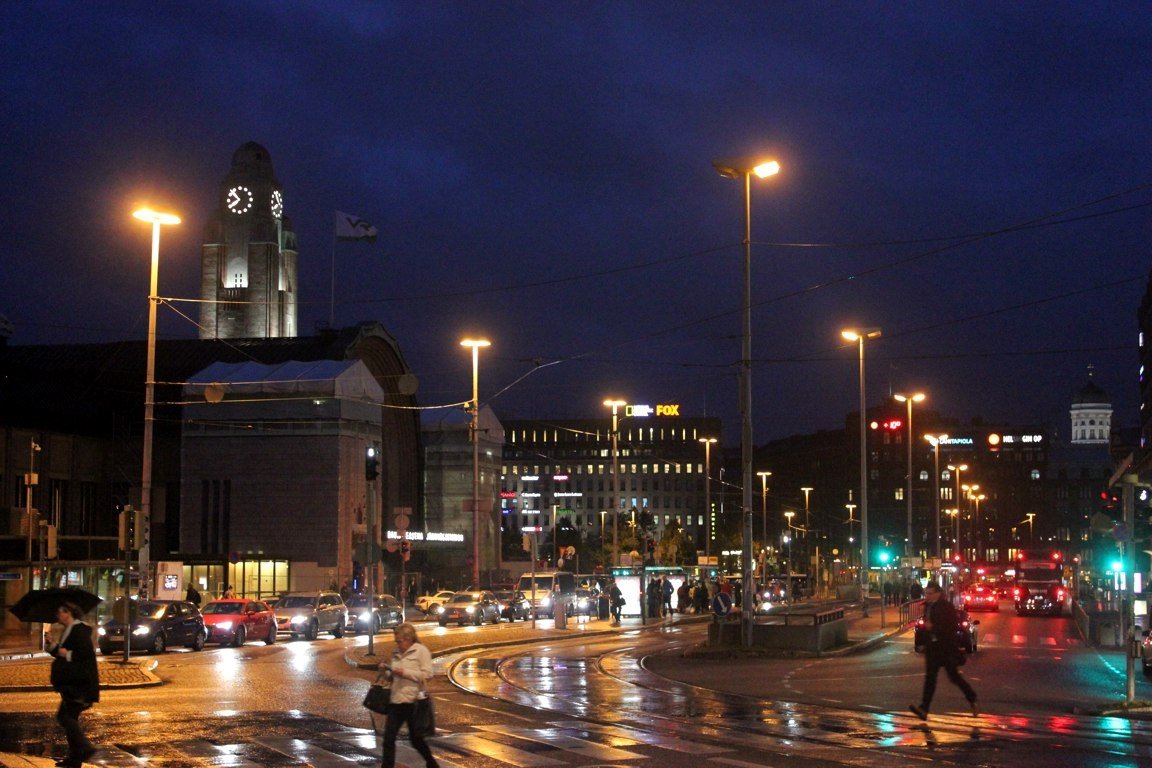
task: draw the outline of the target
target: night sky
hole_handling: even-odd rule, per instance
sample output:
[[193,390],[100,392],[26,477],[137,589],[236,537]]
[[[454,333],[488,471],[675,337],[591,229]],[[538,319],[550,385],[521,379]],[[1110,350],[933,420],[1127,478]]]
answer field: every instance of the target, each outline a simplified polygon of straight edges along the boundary
[[[880,326],[885,336],[868,348],[870,405],[892,391],[924,390],[928,407],[948,416],[1067,427],[1067,405],[1093,365],[1123,427],[1137,423],[1137,310],[1150,267],[1152,16],[1143,2],[829,3],[9,2],[0,25],[3,90],[0,208],[7,248],[0,262],[0,311],[15,327],[11,345],[145,338],[150,230],[129,214],[143,202],[178,213],[185,221],[161,235],[160,295],[178,300],[160,313],[161,336],[195,338],[199,284],[200,242],[236,148],[254,140],[268,149],[300,242],[300,328],[306,334],[333,315],[338,326],[376,319],[393,333],[420,383],[420,405],[460,402],[471,395],[471,359],[460,338],[484,333],[494,345],[481,354],[481,396],[504,419],[602,416],[607,395],[638,403],[680,403],[682,415],[723,417],[729,444],[737,444],[742,277],[743,186],[714,172],[715,158],[766,153],[781,162],[781,174],[752,184],[755,441],[842,426],[859,401],[855,349],[838,338],[848,325]],[[380,229],[376,243],[332,243],[334,210],[360,215]],[[329,302],[333,252],[336,302]]]

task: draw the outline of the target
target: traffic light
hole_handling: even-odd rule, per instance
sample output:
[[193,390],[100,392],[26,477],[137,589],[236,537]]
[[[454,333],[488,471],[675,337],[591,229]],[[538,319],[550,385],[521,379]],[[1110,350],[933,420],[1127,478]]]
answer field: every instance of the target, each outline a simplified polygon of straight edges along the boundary
[[400,546],[401,555],[403,561],[407,562],[410,558],[411,548],[411,543],[406,540],[402,540]]
[[118,515],[118,548],[122,551],[127,551],[130,547],[130,537],[133,509],[131,505],[125,505],[120,511]]
[[365,462],[365,479],[368,481],[374,481],[379,475],[379,459],[375,447],[369,447],[366,449]]
[[891,558],[891,554],[886,550],[878,550],[877,557],[879,562],[882,566],[886,565],[890,562]]
[[132,541],[132,548],[138,550],[145,548],[145,536],[147,527],[145,521],[143,510],[134,510],[134,519]]
[[58,550],[57,529],[55,525],[50,524],[46,526],[46,534],[45,539],[46,551],[45,555],[46,559],[54,559],[58,557]]

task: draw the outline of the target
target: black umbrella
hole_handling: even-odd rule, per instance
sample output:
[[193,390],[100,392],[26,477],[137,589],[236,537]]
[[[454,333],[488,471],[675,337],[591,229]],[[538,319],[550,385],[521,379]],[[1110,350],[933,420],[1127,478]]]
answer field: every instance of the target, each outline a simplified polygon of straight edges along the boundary
[[85,590],[73,587],[32,590],[22,597],[8,610],[23,622],[53,623],[57,620],[56,613],[58,608],[65,603],[72,603],[78,606],[84,614],[90,613],[103,599]]

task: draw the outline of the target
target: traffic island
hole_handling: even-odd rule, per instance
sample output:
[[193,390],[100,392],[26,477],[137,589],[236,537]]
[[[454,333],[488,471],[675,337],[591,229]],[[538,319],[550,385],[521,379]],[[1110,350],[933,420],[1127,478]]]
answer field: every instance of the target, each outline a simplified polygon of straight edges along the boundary
[[[795,611],[782,614],[768,621],[753,623],[751,648],[763,650],[817,654],[848,644],[848,626],[845,620],[843,607],[834,609]],[[722,620],[715,621],[708,627],[708,647],[715,649],[738,648],[743,646],[742,627],[739,611],[734,611]]]

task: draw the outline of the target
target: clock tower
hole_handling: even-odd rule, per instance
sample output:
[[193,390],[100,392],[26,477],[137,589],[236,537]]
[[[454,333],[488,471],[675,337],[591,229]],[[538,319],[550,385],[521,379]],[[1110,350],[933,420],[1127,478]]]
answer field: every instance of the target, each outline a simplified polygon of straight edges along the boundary
[[200,339],[297,337],[297,240],[290,221],[284,214],[284,191],[274,175],[268,151],[256,142],[248,142],[237,149],[233,155],[231,168],[218,189],[216,208],[206,226],[202,251]]

